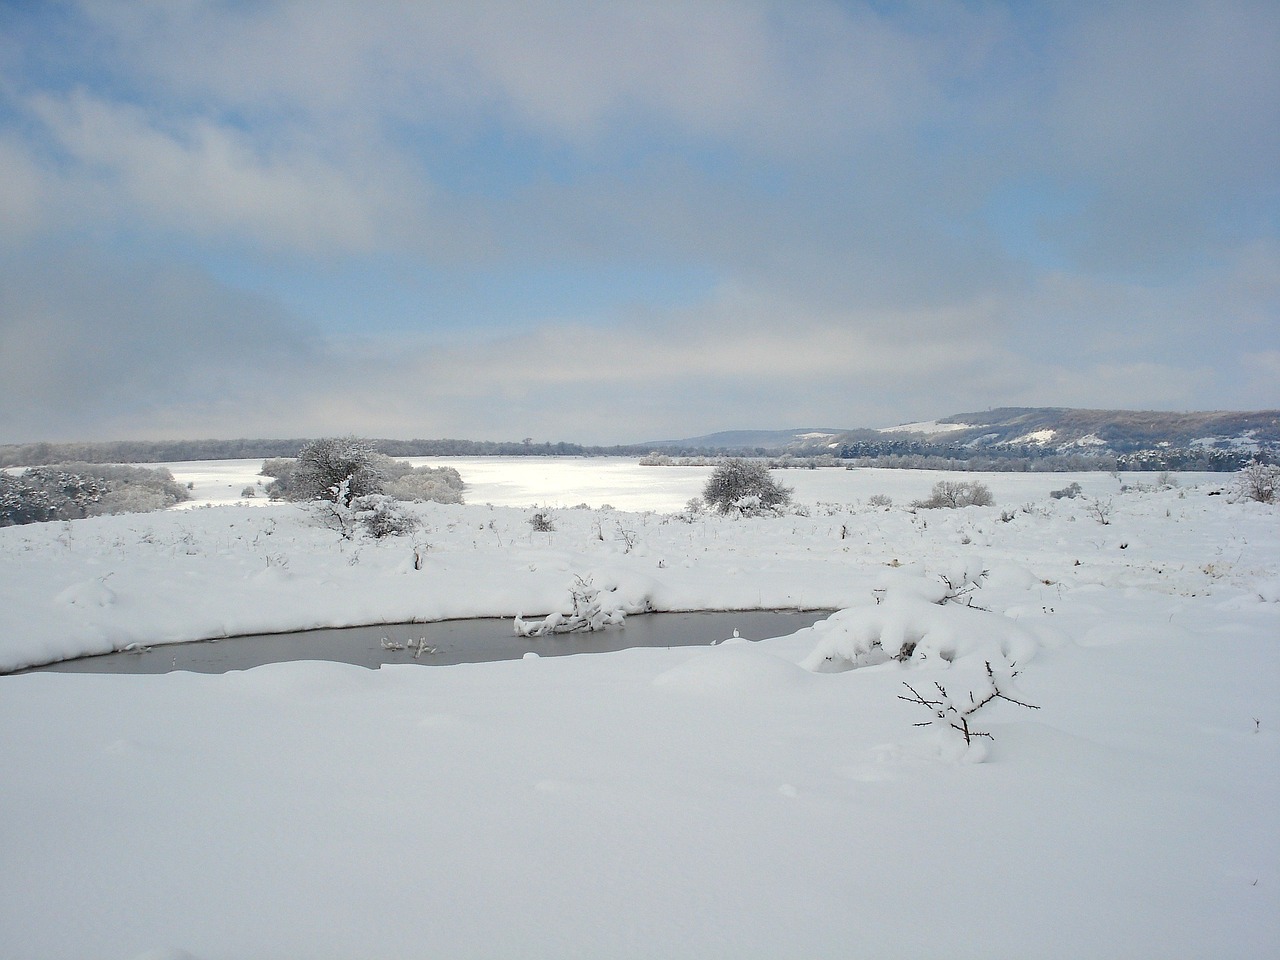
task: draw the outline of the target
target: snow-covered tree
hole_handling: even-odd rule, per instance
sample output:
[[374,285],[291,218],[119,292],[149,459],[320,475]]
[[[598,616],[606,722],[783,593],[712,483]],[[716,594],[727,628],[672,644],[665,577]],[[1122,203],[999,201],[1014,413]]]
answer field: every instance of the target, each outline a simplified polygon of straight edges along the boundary
[[312,441],[302,448],[291,467],[277,460],[264,465],[264,471],[270,464],[276,478],[268,488],[269,494],[274,498],[296,501],[326,500],[335,501],[341,497],[344,505],[349,505],[354,498],[382,493],[382,476],[374,461],[377,455],[369,441],[351,436],[334,438],[323,438]]
[[708,506],[723,514],[760,515],[777,511],[791,502],[792,489],[778,483],[771,476],[766,463],[738,458],[732,458],[721,463],[714,469],[703,490],[702,498]]

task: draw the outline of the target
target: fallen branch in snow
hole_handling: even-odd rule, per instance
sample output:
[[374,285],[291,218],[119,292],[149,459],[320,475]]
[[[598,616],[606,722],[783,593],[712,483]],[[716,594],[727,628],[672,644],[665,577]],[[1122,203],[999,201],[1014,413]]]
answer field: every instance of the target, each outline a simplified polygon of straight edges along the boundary
[[[899,695],[899,699],[926,707],[934,714],[933,719],[916,723],[916,726],[944,725],[961,733],[967,745],[971,744],[974,737],[995,738],[988,732],[971,730],[968,718],[996,699],[1001,699],[1029,709],[1039,709],[1039,707],[1013,697],[1001,689],[991,663],[987,660],[985,667],[989,689],[980,699],[972,690],[968,692],[968,704],[956,705],[941,684],[935,681],[934,685],[941,699],[927,699],[906,681],[902,682],[913,696]],[[1009,677],[1017,677],[1018,671],[1011,671]]]
[[575,583],[570,587],[572,612],[567,614],[553,613],[540,621],[525,621],[519,614],[514,621],[515,634],[525,637],[535,637],[556,633],[585,632],[599,630],[611,625],[622,624],[626,613],[620,608],[605,610],[600,597],[601,591],[592,585],[591,580],[575,576]]

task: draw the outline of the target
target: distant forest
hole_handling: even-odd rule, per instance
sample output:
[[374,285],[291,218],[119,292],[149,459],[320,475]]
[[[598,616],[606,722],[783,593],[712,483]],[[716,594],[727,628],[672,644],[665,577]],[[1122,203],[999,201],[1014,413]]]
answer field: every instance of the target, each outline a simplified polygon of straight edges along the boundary
[[[1235,471],[1253,459],[1273,460],[1274,456],[1235,449],[1161,446],[1155,449],[1080,451],[1067,452],[1030,445],[973,448],[955,444],[865,432],[867,439],[848,441],[822,453],[761,447],[735,448],[663,446],[657,453],[648,445],[588,446],[563,442],[378,439],[370,442],[377,451],[393,458],[464,456],[469,457],[508,456],[641,457],[653,465],[676,465],[682,459],[699,458],[710,461],[730,456],[774,458],[776,467],[860,466],[981,471]],[[263,439],[38,443],[0,445],[0,468],[37,466],[68,462],[131,464],[294,457],[311,438]]]
[[[275,439],[76,442],[58,443],[46,442],[0,445],[0,467],[42,465],[67,461],[99,463],[148,463],[293,457],[314,438]],[[595,447],[569,443],[534,443],[530,441],[493,442],[449,439],[433,440],[406,440],[381,439],[370,441],[377,451],[393,458],[452,456],[640,456],[650,451],[648,447],[625,446]]]

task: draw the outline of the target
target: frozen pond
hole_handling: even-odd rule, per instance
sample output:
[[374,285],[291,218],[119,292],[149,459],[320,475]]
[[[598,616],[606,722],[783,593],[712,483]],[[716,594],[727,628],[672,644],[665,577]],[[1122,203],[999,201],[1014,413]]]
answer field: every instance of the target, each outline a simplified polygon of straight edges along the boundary
[[790,634],[828,616],[822,611],[747,611],[731,612],[660,613],[628,617],[623,625],[596,632],[529,638],[515,636],[511,619],[484,619],[326,629],[157,646],[59,662],[33,669],[54,672],[149,674],[181,670],[205,673],[220,673],[284,661],[325,660],[376,668],[384,664],[420,663],[434,666],[519,659],[529,653],[546,656],[609,652],[636,647],[711,645],[733,636],[735,630],[745,639],[757,640]]

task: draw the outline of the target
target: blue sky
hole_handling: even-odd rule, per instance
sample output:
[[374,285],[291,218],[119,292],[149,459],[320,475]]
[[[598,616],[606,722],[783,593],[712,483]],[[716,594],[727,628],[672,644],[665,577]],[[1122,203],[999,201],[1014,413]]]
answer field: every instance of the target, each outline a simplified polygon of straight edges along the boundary
[[879,426],[1008,404],[1220,410],[1280,407],[1280,10],[1275,3],[687,2],[363,3],[68,0],[0,6],[0,440],[336,435],[631,442],[741,428]]

